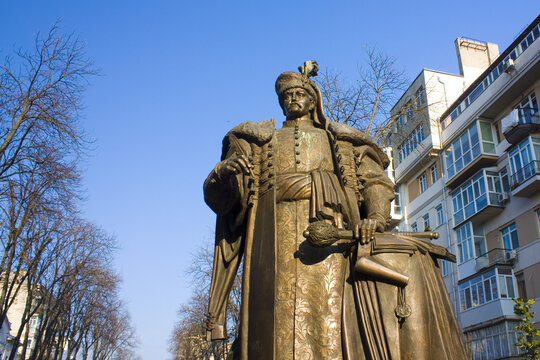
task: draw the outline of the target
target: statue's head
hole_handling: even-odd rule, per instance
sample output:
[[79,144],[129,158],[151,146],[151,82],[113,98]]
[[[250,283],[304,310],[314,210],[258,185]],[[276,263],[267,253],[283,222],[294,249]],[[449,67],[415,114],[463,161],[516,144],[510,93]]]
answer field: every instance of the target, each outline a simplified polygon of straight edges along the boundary
[[314,123],[319,126],[325,127],[327,122],[324,116],[322,106],[322,98],[318,87],[315,82],[310,79],[309,76],[316,76],[318,66],[316,62],[312,61],[305,63],[303,67],[298,68],[303,73],[284,72],[277,78],[275,86],[276,92],[278,96],[280,105],[286,117],[299,117],[305,115],[309,112]]
[[276,82],[276,91],[278,94],[279,102],[284,114],[288,118],[298,118],[305,115],[310,114],[312,115],[315,108],[316,96],[314,90],[309,83],[303,80],[300,74],[290,72],[286,72],[279,76]]

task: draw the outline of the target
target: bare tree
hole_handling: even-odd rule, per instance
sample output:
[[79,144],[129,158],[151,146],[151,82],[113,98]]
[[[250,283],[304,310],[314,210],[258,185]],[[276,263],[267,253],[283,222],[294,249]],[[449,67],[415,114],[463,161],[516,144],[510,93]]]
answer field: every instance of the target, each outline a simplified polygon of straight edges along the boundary
[[[24,306],[20,314],[20,326],[15,331],[14,346],[9,358],[52,359],[73,358],[79,356],[90,359],[135,358],[136,337],[124,305],[118,298],[119,278],[112,269],[112,257],[115,249],[114,240],[97,227],[79,218],[78,203],[81,199],[79,162],[90,144],[79,121],[83,94],[89,77],[97,74],[80,41],[75,35],[63,35],[56,23],[45,36],[37,35],[35,48],[29,51],[20,50],[0,64],[0,250],[0,323],[4,320],[16,301]],[[30,340],[30,320],[37,316],[41,321],[32,331],[32,347],[27,346]]]
[[11,170],[13,165],[19,162],[34,158],[36,151],[35,145],[54,144],[57,148],[61,148],[64,155],[76,155],[84,141],[84,134],[78,123],[81,106],[81,97],[89,76],[97,74],[90,59],[86,56],[82,42],[72,35],[66,36],[60,33],[58,25],[56,23],[45,37],[37,36],[35,49],[31,51],[18,51],[15,58],[8,58],[0,68],[0,118],[1,132],[0,151],[0,180],[14,174]]
[[406,88],[407,82],[403,71],[397,68],[396,59],[385,54],[379,48],[366,46],[364,50],[366,57],[365,65],[358,68],[359,79],[353,83],[346,81],[339,72],[327,70],[320,76],[316,80],[321,90],[326,114],[331,120],[348,124],[361,130],[378,142],[384,134],[389,131],[391,125],[395,119],[390,116],[390,110]]
[[[113,272],[110,267],[114,241],[101,230],[90,224],[81,220],[69,222],[69,227],[64,230],[62,245],[54,255],[54,259],[45,276],[40,278],[40,287],[46,289],[48,294],[40,304],[44,312],[41,316],[41,324],[34,338],[35,350],[30,359],[47,358],[61,358],[65,350],[68,354],[76,352],[77,346],[84,331],[83,325],[91,324],[81,321],[86,317],[96,315],[93,306],[99,305],[100,309],[106,303],[105,298],[110,297],[115,298],[118,290],[119,278]],[[115,308],[105,310],[114,313]],[[96,299],[96,302],[90,302],[89,299]]]
[[[78,123],[81,98],[87,77],[96,73],[86,55],[80,41],[72,36],[62,36],[56,24],[44,38],[37,36],[35,49],[31,51],[18,51],[15,57],[9,58],[0,67],[0,218],[2,228],[2,242],[4,253],[0,264],[3,280],[1,295],[0,321],[5,318],[10,299],[16,295],[13,291],[20,275],[24,261],[32,258],[31,250],[34,238],[23,236],[28,228],[35,230],[35,221],[46,213],[74,212],[73,199],[77,196],[79,180],[77,160],[86,141],[82,128]],[[48,231],[40,228],[41,236]]]

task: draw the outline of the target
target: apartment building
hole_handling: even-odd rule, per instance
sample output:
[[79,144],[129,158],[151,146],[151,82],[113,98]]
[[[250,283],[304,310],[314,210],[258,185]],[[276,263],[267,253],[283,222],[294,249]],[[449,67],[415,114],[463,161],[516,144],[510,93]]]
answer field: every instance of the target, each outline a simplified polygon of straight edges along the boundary
[[[47,305],[55,300],[45,288],[38,284],[32,284],[30,288],[34,294],[31,295],[27,284],[26,279],[21,283],[20,279],[25,277],[25,272],[21,271],[14,286],[18,288],[7,311],[7,315],[0,329],[0,360],[8,359],[13,349],[17,350],[16,360],[22,360],[24,338],[27,337],[24,359],[29,359],[38,342],[39,329],[45,316],[47,316],[48,309]],[[61,346],[66,351],[68,344],[68,340]],[[10,274],[10,281],[12,284],[14,276]],[[4,274],[1,274],[0,279],[4,280]],[[62,359],[68,358],[65,354]],[[17,337],[20,331],[20,338]],[[27,313],[31,311],[31,316]],[[30,306],[30,310],[26,307]]]
[[42,311],[38,311],[31,317],[27,323],[22,324],[21,321],[27,305],[28,293],[28,287],[23,283],[15,298],[12,305],[7,312],[7,318],[9,327],[3,335],[5,337],[0,342],[0,343],[4,342],[6,346],[5,356],[8,357],[13,347],[19,348],[18,352],[17,359],[21,359],[22,348],[21,343],[15,343],[19,329],[22,325],[23,329],[22,331],[23,337],[26,330],[28,333],[28,339],[25,359],[29,359],[31,351],[35,346],[37,330],[41,322],[41,315]]
[[9,321],[6,317],[0,327],[0,360],[4,360],[8,359],[11,352],[13,340],[10,334],[11,325]]
[[470,344],[474,359],[496,359],[509,358],[519,355],[514,328],[519,318],[513,312],[514,296],[537,300],[534,310],[540,315],[540,201],[540,121],[537,97],[540,91],[540,15],[500,54],[497,45],[459,37],[455,42],[460,74],[454,75],[423,69],[391,111],[397,120],[394,129],[387,139],[393,159],[393,175],[399,200],[392,211],[393,225],[404,231],[423,231],[426,227],[441,234],[435,242],[457,255],[457,264],[441,261],[440,268],[461,326]]

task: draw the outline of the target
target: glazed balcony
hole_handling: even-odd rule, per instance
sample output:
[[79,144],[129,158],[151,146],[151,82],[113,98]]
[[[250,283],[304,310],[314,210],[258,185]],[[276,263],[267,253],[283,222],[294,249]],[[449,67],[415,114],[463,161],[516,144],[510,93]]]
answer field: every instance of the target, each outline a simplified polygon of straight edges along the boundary
[[479,170],[479,169],[496,165],[498,157],[495,155],[483,153],[479,153],[472,161],[468,163],[457,173],[452,177],[447,180],[446,185],[448,188],[453,189],[457,187],[472,175]]
[[532,133],[540,131],[540,117],[538,113],[535,109],[530,109],[522,110],[514,109],[506,117],[501,120],[501,127],[503,130],[504,135],[508,142],[513,145],[518,143]]
[[510,178],[511,193],[515,196],[527,197],[532,195],[540,191],[540,161],[532,161],[511,175]]
[[515,302],[509,298],[500,298],[486,304],[463,311],[458,316],[462,328],[467,328],[483,322],[502,317],[515,318],[514,308]]
[[501,265],[495,267],[490,270],[475,274],[466,280],[462,280],[458,283],[460,310],[458,315],[462,328],[467,328],[483,322],[502,317],[516,317],[513,310],[515,302],[511,299],[517,296],[517,286],[513,272],[509,266],[505,265]]
[[462,133],[445,149],[444,154],[446,167],[447,179],[446,184],[450,189],[454,189],[464,182],[480,169],[496,165],[498,157],[496,153],[496,145],[494,131],[490,122],[477,120],[467,130]]
[[435,157],[438,156],[437,148],[434,147],[432,141],[432,134],[430,134],[412,150],[410,154],[400,161],[395,168],[395,183],[397,184],[406,182],[416,175],[421,168],[432,162]]
[[453,207],[454,211],[454,227],[459,226],[466,221],[471,220],[481,223],[490,218],[502,212],[504,206],[503,202],[504,198],[504,194],[501,183],[500,176],[495,172],[484,169],[470,180],[465,183],[452,194]]

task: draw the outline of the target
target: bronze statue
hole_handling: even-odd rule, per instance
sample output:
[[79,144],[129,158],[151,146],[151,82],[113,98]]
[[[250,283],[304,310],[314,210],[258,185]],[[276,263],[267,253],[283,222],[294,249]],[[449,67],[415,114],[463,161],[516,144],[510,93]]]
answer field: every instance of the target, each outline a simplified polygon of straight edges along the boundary
[[468,359],[464,340],[437,265],[436,258],[455,259],[447,250],[420,238],[427,235],[384,233],[388,224],[390,204],[394,196],[393,184],[383,172],[389,161],[385,154],[373,141],[358,130],[343,124],[328,121],[324,115],[320,90],[310,77],[316,74],[318,67],[315,62],[306,62],[300,73],[284,72],[277,78],[275,88],[286,119],[281,128],[276,130],[273,121],[245,122],[232,129],[224,138],[222,158],[204,183],[205,202],[217,213],[216,242],[207,325],[208,340],[225,339],[225,307],[234,278],[243,257],[243,282],[239,346],[235,348],[233,358],[252,359]]

